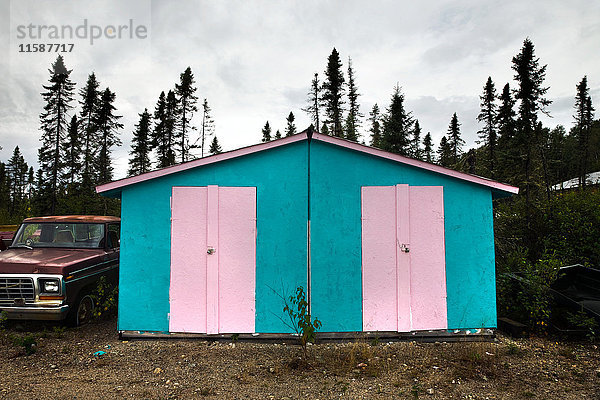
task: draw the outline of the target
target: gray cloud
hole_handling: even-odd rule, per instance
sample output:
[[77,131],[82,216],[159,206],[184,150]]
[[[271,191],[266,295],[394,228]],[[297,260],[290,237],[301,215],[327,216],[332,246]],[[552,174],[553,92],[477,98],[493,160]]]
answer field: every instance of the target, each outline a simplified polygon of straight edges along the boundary
[[[143,41],[103,41],[89,47],[76,42],[76,51],[64,57],[79,91],[90,72],[95,72],[103,87],[109,86],[117,95],[118,112],[123,115],[122,147],[114,151],[117,178],[125,174],[133,127],[144,107],[152,111],[160,91],[172,89],[185,68],[190,65],[195,75],[200,99],[207,98],[213,110],[217,134],[225,150],[259,142],[260,130],[267,119],[275,129],[284,129],[286,116],[293,110],[299,129],[310,124],[302,110],[313,74],[318,71],[322,79],[327,57],[334,46],[340,51],[345,71],[348,56],[352,56],[363,111],[365,115],[376,101],[383,110],[388,105],[393,86],[398,82],[403,88],[408,108],[420,122],[424,132],[430,131],[436,143],[446,132],[452,113],[457,112],[467,144],[472,146],[476,138],[479,95],[487,77],[491,75],[499,91],[505,82],[512,81],[511,58],[518,52],[525,37],[531,37],[542,62],[548,64],[547,84],[551,87],[548,96],[555,100],[550,109],[554,118],[543,121],[551,126],[572,123],[572,104],[576,83],[587,73],[594,99],[600,98],[600,77],[592,75],[600,69],[600,53],[596,52],[600,31],[596,20],[600,5],[580,0],[565,3],[560,0],[523,2],[512,0],[502,2],[448,1],[441,0],[424,4],[386,1],[371,2],[354,0],[341,3],[312,0],[301,2],[243,1],[106,1],[11,1],[11,26],[18,21],[80,23],[84,17],[100,23],[132,19],[149,25],[149,38]],[[43,105],[40,93],[56,54],[18,54],[9,44],[15,32],[0,29],[0,51],[4,45],[10,55],[0,60],[0,115],[0,160],[7,160],[18,143],[30,164],[36,164],[40,133],[38,117]],[[0,0],[0,10],[5,10],[9,0]],[[6,22],[6,13],[0,13],[0,22]],[[199,125],[197,116],[192,122]]]

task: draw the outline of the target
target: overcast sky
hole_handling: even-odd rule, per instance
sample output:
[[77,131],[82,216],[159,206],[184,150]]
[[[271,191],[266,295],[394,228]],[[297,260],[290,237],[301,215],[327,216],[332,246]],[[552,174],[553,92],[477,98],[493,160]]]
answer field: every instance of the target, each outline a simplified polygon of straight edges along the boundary
[[[37,168],[37,152],[40,143],[39,117],[43,104],[40,94],[49,77],[48,69],[58,53],[21,53],[21,46],[36,43],[74,44],[72,52],[62,54],[79,91],[90,73],[94,71],[103,88],[107,86],[117,94],[116,105],[125,127],[121,132],[122,147],[114,149],[115,178],[125,177],[133,127],[144,107],[152,111],[160,92],[171,89],[187,66],[192,67],[201,100],[206,97],[213,111],[218,139],[226,151],[259,142],[265,121],[283,132],[287,115],[293,111],[299,131],[311,122],[302,110],[314,72],[322,75],[333,46],[340,52],[345,73],[349,56],[352,60],[363,114],[367,115],[374,103],[386,109],[394,86],[398,83],[406,97],[406,107],[418,119],[424,132],[431,132],[435,145],[446,132],[452,113],[456,112],[468,147],[475,145],[479,96],[489,75],[500,91],[507,81],[514,87],[511,58],[518,53],[525,38],[530,37],[542,64],[548,64],[546,81],[553,104],[549,107],[553,119],[542,119],[547,126],[572,125],[575,86],[586,74],[597,109],[600,95],[600,2],[583,0],[501,1],[371,1],[162,1],[0,0],[0,161],[7,161],[18,144],[28,163]],[[87,32],[86,38],[50,39],[48,27],[38,39],[39,26],[80,27],[79,33]],[[99,37],[90,45],[91,25],[104,29],[125,24],[120,38]],[[365,120],[361,138],[368,142]],[[141,34],[129,36],[130,25]],[[201,122],[198,114],[191,122],[197,126]]]

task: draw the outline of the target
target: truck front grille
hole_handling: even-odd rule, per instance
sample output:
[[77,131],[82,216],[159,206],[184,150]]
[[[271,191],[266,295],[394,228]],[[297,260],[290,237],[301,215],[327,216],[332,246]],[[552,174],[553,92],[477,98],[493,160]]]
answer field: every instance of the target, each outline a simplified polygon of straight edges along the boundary
[[32,278],[0,278],[0,302],[14,301],[16,299],[22,299],[32,301],[34,300],[35,296],[34,286]]

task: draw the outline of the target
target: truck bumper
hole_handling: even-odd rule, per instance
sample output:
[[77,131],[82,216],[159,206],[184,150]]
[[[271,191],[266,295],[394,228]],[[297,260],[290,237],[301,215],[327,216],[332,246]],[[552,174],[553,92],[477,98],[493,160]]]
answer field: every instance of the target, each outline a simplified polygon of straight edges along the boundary
[[0,306],[0,312],[5,311],[8,319],[27,320],[52,320],[56,321],[65,319],[69,310],[69,305],[63,305],[61,306],[42,307],[38,306]]

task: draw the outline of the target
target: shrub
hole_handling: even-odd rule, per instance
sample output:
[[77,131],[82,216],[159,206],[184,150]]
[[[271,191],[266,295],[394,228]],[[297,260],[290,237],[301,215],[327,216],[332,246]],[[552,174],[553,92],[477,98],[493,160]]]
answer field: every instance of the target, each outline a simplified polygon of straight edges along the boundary
[[303,352],[305,359],[307,355],[307,343],[314,343],[316,331],[322,326],[321,321],[317,318],[312,318],[308,310],[308,304],[304,290],[302,286],[297,287],[295,295],[291,295],[286,300],[284,297],[284,306],[283,310],[289,318],[290,322],[290,326],[298,336]]
[[96,306],[93,313],[95,318],[115,316],[117,314],[118,304],[118,286],[115,285],[107,281],[106,277],[102,276],[99,280],[95,290],[91,296],[93,299]]

